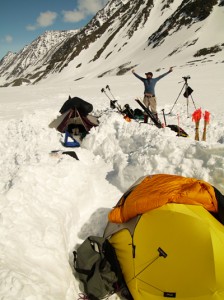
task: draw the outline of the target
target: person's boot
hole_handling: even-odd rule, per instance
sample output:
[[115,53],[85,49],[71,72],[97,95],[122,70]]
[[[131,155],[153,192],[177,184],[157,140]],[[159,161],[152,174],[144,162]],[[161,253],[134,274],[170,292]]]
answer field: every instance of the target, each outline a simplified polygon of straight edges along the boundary
[[154,113],[155,119],[158,120],[160,120],[158,118],[158,114],[156,113]]
[[144,115],[144,123],[148,123],[148,116],[146,115]]

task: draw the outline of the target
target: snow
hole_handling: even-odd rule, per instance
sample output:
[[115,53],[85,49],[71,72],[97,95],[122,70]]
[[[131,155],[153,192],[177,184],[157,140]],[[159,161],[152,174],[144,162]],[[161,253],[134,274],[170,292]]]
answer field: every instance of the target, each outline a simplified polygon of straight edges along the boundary
[[[194,177],[208,181],[223,193],[224,189],[224,151],[223,88],[222,77],[224,64],[208,64],[200,67],[190,67],[184,70],[177,66],[174,71],[157,84],[159,118],[163,119],[161,109],[165,109],[166,113],[170,111],[183,85],[181,76],[190,75],[189,84],[194,90],[193,95],[197,108],[201,107],[202,111],[209,110],[211,114],[211,120],[208,129],[206,142],[194,140],[194,124],[191,118],[194,108],[193,101],[189,99],[189,117],[187,113],[187,101],[181,94],[171,113],[165,116],[168,124],[179,124],[189,134],[189,138],[179,137],[168,128],[159,129],[149,124],[142,124],[136,121],[126,122],[122,115],[109,109],[109,100],[100,90],[109,83],[112,92],[122,106],[128,102],[133,109],[139,107],[134,100],[136,96],[141,96],[143,89],[142,83],[131,74],[120,77],[108,77],[93,80],[88,88],[84,79],[77,82],[61,78],[61,83],[52,80],[35,85],[0,89],[1,105],[0,124],[1,128],[0,159],[1,169],[0,189],[1,193],[0,210],[1,235],[0,248],[0,299],[78,299],[79,285],[73,274],[72,266],[74,249],[89,235],[102,235],[107,221],[107,214],[120,198],[123,192],[141,176],[148,174],[165,173]],[[84,140],[80,148],[67,149],[62,146],[63,135],[47,126],[56,117],[61,106],[67,100],[68,95],[81,97],[94,105],[94,114],[99,116],[100,125],[92,130]],[[79,160],[66,155],[50,156],[51,150],[75,150]],[[200,122],[200,138],[203,131],[203,121]]]

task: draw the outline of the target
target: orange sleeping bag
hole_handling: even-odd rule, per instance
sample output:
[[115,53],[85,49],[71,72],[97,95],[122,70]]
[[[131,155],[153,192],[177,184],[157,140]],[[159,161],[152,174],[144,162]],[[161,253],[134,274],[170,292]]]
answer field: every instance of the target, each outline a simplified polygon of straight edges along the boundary
[[155,175],[146,176],[130,193],[126,192],[119,201],[115,208],[109,213],[109,221],[116,223],[123,223],[136,216],[169,203],[176,203],[185,204],[200,205],[210,212],[218,212],[218,204],[215,195],[214,188],[208,183],[202,180],[174,175],[162,174]]

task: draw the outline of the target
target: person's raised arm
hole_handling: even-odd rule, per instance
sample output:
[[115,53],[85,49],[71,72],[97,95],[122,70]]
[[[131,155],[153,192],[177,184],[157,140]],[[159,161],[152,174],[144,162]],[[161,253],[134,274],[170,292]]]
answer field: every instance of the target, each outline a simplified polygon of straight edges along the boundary
[[139,79],[143,81],[144,81],[144,78],[140,76],[136,73],[135,74],[135,70],[133,68],[132,71],[133,75],[137,77]]

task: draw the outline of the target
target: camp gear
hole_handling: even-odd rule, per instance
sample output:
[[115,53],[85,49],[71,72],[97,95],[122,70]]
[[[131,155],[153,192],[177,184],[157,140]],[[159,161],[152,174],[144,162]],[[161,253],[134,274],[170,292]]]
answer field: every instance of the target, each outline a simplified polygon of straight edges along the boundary
[[162,125],[159,119],[157,118],[156,117],[151,111],[151,110],[144,105],[139,99],[135,99],[135,100],[142,108],[147,116],[151,117],[150,118],[153,122],[158,128],[162,128]]
[[202,141],[206,141],[207,127],[208,123],[209,125],[210,119],[210,112],[206,111],[205,112],[203,116],[204,116],[204,126],[202,138]]
[[135,119],[134,111],[132,110],[129,104],[125,104],[123,108],[122,113],[128,116],[129,118],[134,119]]
[[141,184],[136,184],[123,195],[115,207],[109,214],[109,220],[113,222],[120,223],[125,222],[137,215],[169,203],[197,204],[202,206],[210,212],[217,213],[218,209],[217,199],[216,198],[214,188],[208,183],[202,180],[175,175],[161,174],[157,174],[155,175],[147,176],[140,178]]
[[133,113],[134,115],[134,119],[140,120],[144,120],[144,115],[143,111],[137,108],[136,109],[135,108]]
[[50,154],[50,156],[56,157],[59,158],[64,154],[73,158],[77,160],[79,160],[79,159],[76,153],[74,152],[76,151],[68,151],[56,150],[52,150]]
[[[177,204],[171,203],[147,212],[125,223],[126,227],[123,229],[112,223],[113,233],[110,232],[110,236],[109,240],[115,249],[129,290],[135,300],[163,300],[167,298],[175,298],[183,300],[219,300],[224,299],[224,259],[223,255],[224,239],[224,226],[217,221],[212,215],[201,206],[195,205]],[[109,226],[106,231],[109,233]]]
[[[87,113],[87,112],[92,110],[92,104],[89,103],[79,98],[75,97],[66,101],[60,110],[63,113],[50,123],[49,126],[50,128],[54,128],[60,132],[65,134],[64,145],[68,147],[76,147],[83,139],[89,132],[92,127],[96,127],[99,123],[96,117]],[[72,140],[70,143],[67,138],[71,138]],[[71,107],[67,111],[63,111],[69,107]]]
[[[134,116],[133,117],[133,112],[131,110],[126,108],[122,109],[120,105],[118,104],[117,100],[112,100],[108,95],[103,87],[101,90],[101,92],[105,93],[105,94],[110,100],[110,107],[113,109],[117,109],[119,113],[123,115],[123,117],[127,122],[131,122],[131,120]],[[110,90],[109,86],[107,84],[106,88]],[[112,96],[112,93],[111,94]]]
[[201,109],[202,108],[195,110],[192,115],[192,121],[196,122],[195,123],[195,140],[198,141],[200,140],[199,135],[199,127],[201,118],[204,117],[204,125],[202,137],[201,141],[206,141],[207,125],[209,124],[210,120],[210,113],[207,111],[206,110],[203,114]]
[[193,90],[190,86],[189,88],[188,81],[189,78],[190,80],[190,76],[186,76],[181,78],[185,79],[184,80],[184,84],[181,90],[170,111],[169,113],[170,115],[179,98],[183,90],[185,90],[184,94],[183,95],[186,99],[187,97],[187,117],[189,116],[188,113],[189,100],[189,96],[191,96],[191,99],[193,104],[196,110],[196,106],[195,103],[191,94],[192,94]]
[[187,137],[189,136],[180,126],[176,125],[167,125],[166,127],[170,128],[171,130],[177,133],[176,137],[177,136],[183,137]]
[[75,273],[78,278],[83,284],[83,292],[87,295],[88,299],[93,300],[101,299],[105,297],[121,290],[127,292],[126,285],[123,278],[119,263],[117,259],[116,254],[114,249],[111,245],[108,240],[102,237],[93,236],[89,236],[77,249],[77,250],[73,252],[74,256],[74,265],[76,273]]
[[[168,127],[173,131],[177,132],[177,136],[186,137],[188,137],[188,134],[181,128],[177,125],[166,125],[166,124],[163,125],[158,118],[158,115],[153,114],[150,109],[145,106],[139,99],[135,99],[136,102],[142,107],[144,111],[147,115],[145,116],[149,117],[158,128],[164,128],[164,125],[167,127]],[[147,123],[148,119],[144,117],[144,122]]]
[[165,114],[164,109],[162,109],[163,116],[164,120],[164,125],[167,126]]
[[133,111],[130,106],[129,104],[125,104],[123,108],[123,110],[120,104],[118,104],[118,100],[116,100],[110,89],[109,85],[106,85],[106,89],[109,91],[111,96],[110,97],[104,88],[100,89],[102,93],[106,93],[105,94],[110,101],[110,108],[115,109],[117,109],[119,113],[121,113],[124,117],[125,120],[129,122],[132,120],[130,119],[141,119],[143,118],[143,114],[141,110],[137,109]]
[[91,111],[92,113],[93,108],[92,104],[78,97],[74,97],[72,98],[69,96],[68,100],[65,102],[59,111],[62,114],[66,112],[71,109],[77,109],[81,115],[82,114],[84,116],[88,115]]
[[64,141],[63,145],[66,147],[80,147],[80,142],[75,139],[73,135],[66,130],[65,132]]
[[[122,113],[122,109],[120,105],[118,104],[118,100],[115,100],[114,96],[112,100],[111,98],[108,94],[104,88],[103,89],[102,87],[101,92],[105,94],[110,101],[110,106],[112,109],[116,109],[120,112]],[[109,87],[107,84],[106,88]]]
[[113,99],[115,99],[114,95],[113,95],[109,86],[110,85],[106,85],[106,89],[108,89]]
[[[217,215],[217,211],[211,213],[201,204],[193,201],[201,198],[201,203],[206,197],[208,200],[207,204],[217,210],[217,194],[214,188],[205,182],[198,183],[196,179],[187,178],[179,181],[174,185],[171,179],[176,175],[159,174],[140,178],[126,191],[117,205],[122,210],[138,209],[137,214],[132,215],[123,223],[108,222],[104,234],[115,249],[126,283],[130,292],[135,300],[163,300],[167,298],[174,298],[182,300],[219,300],[224,299],[224,258],[223,254],[224,242],[224,226],[212,215]],[[146,202],[152,202],[153,209],[141,211]],[[162,203],[162,206],[158,205],[168,194],[172,202]],[[188,198],[188,191],[193,203],[185,204],[182,198]],[[149,189],[145,187],[144,179],[153,180]],[[193,191],[186,186],[187,182],[192,180]],[[134,200],[129,208],[127,202],[130,197]],[[141,203],[137,203],[140,198],[144,199]],[[223,208],[223,196],[219,193],[222,199],[222,210]],[[160,180],[164,177],[167,181]]]
[[195,110],[193,114],[192,115],[192,119],[195,123],[195,140],[198,141],[199,141],[199,126],[202,115],[202,111],[201,108],[196,110]]

